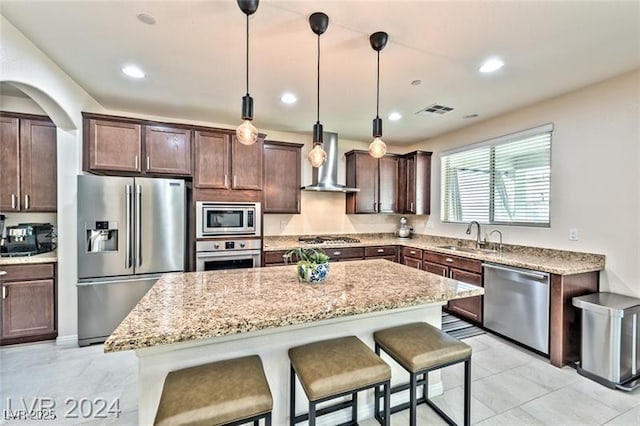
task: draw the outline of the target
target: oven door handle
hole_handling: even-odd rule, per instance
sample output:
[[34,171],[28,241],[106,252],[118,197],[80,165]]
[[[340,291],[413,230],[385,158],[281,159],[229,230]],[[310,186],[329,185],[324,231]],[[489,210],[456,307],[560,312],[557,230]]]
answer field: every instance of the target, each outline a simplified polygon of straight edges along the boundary
[[239,257],[260,256],[260,250],[238,250],[240,251],[220,252],[211,251],[207,252],[197,252],[195,256],[199,259],[204,259],[202,258],[221,260],[234,259]]

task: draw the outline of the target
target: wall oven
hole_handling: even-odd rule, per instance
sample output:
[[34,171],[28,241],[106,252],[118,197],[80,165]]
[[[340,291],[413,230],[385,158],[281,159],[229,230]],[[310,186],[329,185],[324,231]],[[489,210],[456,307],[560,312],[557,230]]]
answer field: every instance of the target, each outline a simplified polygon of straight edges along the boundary
[[260,267],[261,261],[261,240],[258,238],[254,239],[214,240],[196,241],[196,271],[209,271],[229,269],[247,268]]
[[201,202],[196,202],[196,235],[198,238],[243,235],[260,237],[261,233],[261,207],[260,203],[239,202],[235,203],[221,202]]

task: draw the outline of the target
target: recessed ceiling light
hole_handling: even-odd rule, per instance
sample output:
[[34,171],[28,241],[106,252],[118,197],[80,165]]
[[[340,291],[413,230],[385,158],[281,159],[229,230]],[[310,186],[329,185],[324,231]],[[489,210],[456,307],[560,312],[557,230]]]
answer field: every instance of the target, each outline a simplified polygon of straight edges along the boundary
[[297,101],[297,97],[294,94],[290,93],[284,93],[281,97],[281,101],[286,104],[292,104],[296,102]]
[[401,119],[402,117],[402,115],[398,112],[393,112],[389,114],[388,119],[391,121],[396,121]]
[[417,79],[418,80],[414,80],[410,83],[415,86],[416,86],[421,84],[421,80]]
[[156,22],[155,18],[152,16],[148,14],[144,13],[141,13],[137,15],[137,19],[143,23],[150,25],[154,25]]
[[496,71],[504,66],[504,62],[501,60],[497,58],[492,58],[488,59],[483,63],[479,69],[480,72],[485,73],[490,73]]
[[145,73],[138,67],[134,65],[127,65],[122,68],[122,72],[126,75],[130,77],[139,79],[145,77]]

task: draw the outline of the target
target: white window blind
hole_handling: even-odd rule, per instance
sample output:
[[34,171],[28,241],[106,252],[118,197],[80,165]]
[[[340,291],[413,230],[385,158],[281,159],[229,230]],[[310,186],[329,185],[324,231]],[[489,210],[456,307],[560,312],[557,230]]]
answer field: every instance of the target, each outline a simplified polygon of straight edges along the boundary
[[551,146],[552,125],[548,125],[484,142],[441,154],[441,219],[445,222],[460,222],[465,223],[473,220],[489,224],[549,226]]

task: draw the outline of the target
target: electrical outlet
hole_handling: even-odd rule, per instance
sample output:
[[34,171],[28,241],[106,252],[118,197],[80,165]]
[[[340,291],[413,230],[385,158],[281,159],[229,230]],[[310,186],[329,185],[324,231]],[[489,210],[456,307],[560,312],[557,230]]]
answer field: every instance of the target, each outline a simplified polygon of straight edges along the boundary
[[572,241],[577,241],[579,240],[578,233],[578,229],[576,228],[570,228],[569,231],[569,240]]

